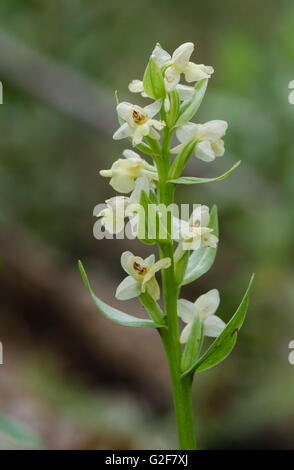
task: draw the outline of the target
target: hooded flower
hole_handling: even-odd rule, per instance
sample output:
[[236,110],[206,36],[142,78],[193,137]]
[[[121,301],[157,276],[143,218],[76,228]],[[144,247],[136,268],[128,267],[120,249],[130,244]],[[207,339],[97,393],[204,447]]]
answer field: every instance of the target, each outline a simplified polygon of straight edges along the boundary
[[119,285],[116,291],[116,298],[120,300],[127,300],[135,297],[147,291],[154,300],[158,300],[160,297],[160,289],[157,281],[155,277],[155,273],[161,270],[170,267],[171,263],[171,258],[165,258],[161,259],[155,263],[155,255],[151,255],[144,260],[142,257],[134,256],[131,252],[127,251],[121,255],[121,265],[128,275]]
[[214,315],[219,305],[220,299],[218,290],[214,289],[202,295],[193,303],[184,299],[178,299],[178,316],[187,324],[182,331],[180,338],[180,343],[185,343],[187,342],[196,316],[199,316],[203,322],[204,330],[204,335],[211,337],[218,337],[222,332],[226,325],[218,316]]
[[[107,206],[106,208],[101,211],[98,215],[98,217],[101,217],[101,223],[109,233],[116,234],[120,233],[124,229],[125,219],[127,216],[131,214],[130,207],[130,198],[123,196],[117,196],[109,199],[105,201]],[[132,204],[134,210],[136,209],[136,205]]]
[[140,177],[144,176],[155,180],[159,178],[155,167],[149,164],[135,152],[131,150],[124,150],[123,154],[126,159],[118,159],[109,170],[101,170],[100,174],[105,177],[111,177],[110,184],[116,191],[123,193],[127,193],[135,189],[135,180]]
[[165,67],[164,81],[167,92],[170,92],[175,89],[179,82],[181,77],[181,73],[183,73],[187,82],[194,82],[205,78],[209,78],[214,71],[212,67],[201,64],[196,64],[189,61],[194,48],[194,44],[190,42],[187,42],[178,47],[173,53],[172,57],[158,45],[155,48],[152,53],[151,57],[159,68]]
[[96,216],[101,218],[101,223],[109,233],[116,234],[120,233],[124,228],[126,218],[129,218],[133,235],[136,237],[138,225],[138,212],[140,208],[140,201],[142,189],[148,195],[151,188],[151,181],[146,177],[141,177],[136,180],[135,187],[130,197],[122,196],[116,196],[105,201],[107,206]]
[[186,250],[197,250],[202,244],[212,248],[216,248],[218,241],[218,237],[212,234],[213,229],[208,227],[210,218],[209,209],[207,206],[202,205],[197,207],[193,212],[188,222],[174,218],[173,225],[174,233],[178,234],[179,239],[179,243],[174,255],[175,257],[175,262],[178,262],[181,258]]
[[122,102],[116,107],[119,117],[126,121],[113,135],[113,140],[119,140],[128,137],[132,137],[133,146],[140,144],[145,136],[148,136],[159,141],[160,135],[155,129],[162,130],[165,125],[164,121],[159,121],[153,118],[159,111],[161,107],[161,100],[158,100],[143,108],[139,106],[131,104],[127,102]]
[[177,137],[181,144],[172,149],[172,153],[179,153],[189,141],[193,139],[198,140],[194,150],[195,156],[204,161],[209,162],[214,160],[218,156],[223,156],[224,152],[224,143],[222,138],[225,134],[228,126],[227,122],[222,120],[213,120],[203,124],[197,124],[190,122],[179,128],[176,132]]

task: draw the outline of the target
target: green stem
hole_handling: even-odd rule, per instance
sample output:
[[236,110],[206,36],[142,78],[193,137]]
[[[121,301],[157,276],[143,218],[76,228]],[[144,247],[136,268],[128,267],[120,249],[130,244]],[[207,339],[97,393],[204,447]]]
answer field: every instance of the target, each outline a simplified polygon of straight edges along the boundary
[[[181,450],[189,450],[196,449],[196,444],[191,393],[192,379],[190,375],[181,379],[181,350],[179,338],[179,332],[177,308],[177,304],[179,288],[175,278],[174,263],[174,258],[173,254],[174,250],[172,239],[168,239],[166,242],[158,244],[161,258],[167,257],[171,258],[172,262],[171,267],[162,271],[162,277],[163,293],[165,308],[167,319],[167,329],[161,329],[160,333],[166,353],[172,383],[173,397],[178,432],[179,444]],[[164,204],[168,206],[174,202],[174,185],[167,182],[170,165],[170,149],[171,133],[167,127],[163,133],[162,150],[161,160],[157,162],[159,178],[158,188],[159,188],[160,203]]]

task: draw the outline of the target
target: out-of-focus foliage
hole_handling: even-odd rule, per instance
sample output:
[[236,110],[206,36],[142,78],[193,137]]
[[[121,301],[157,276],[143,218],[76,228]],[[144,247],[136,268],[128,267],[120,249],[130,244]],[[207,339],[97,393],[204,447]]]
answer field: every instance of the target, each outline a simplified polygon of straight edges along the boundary
[[[202,447],[233,447],[243,442],[253,446],[273,447],[286,445],[294,426],[294,371],[288,363],[288,343],[294,336],[293,308],[294,304],[293,236],[294,218],[294,152],[293,147],[294,109],[288,102],[288,82],[294,78],[294,6],[292,1],[278,2],[271,0],[238,2],[231,0],[217,1],[165,0],[154,2],[92,2],[88,0],[12,0],[0,3],[0,26],[40,53],[90,76],[112,92],[117,88],[121,98],[136,101],[143,98],[127,93],[127,83],[134,78],[142,78],[148,57],[157,40],[170,51],[185,41],[196,42],[194,61],[215,66],[215,72],[198,114],[199,123],[214,119],[226,119],[229,124],[225,156],[214,163],[206,164],[192,158],[186,176],[212,177],[220,174],[241,158],[243,164],[225,180],[208,185],[177,187],[178,202],[217,204],[220,218],[220,245],[214,268],[196,283],[184,288],[183,294],[192,300],[209,288],[219,288],[221,292],[221,314],[228,320],[252,271],[257,273],[248,315],[235,351],[219,368],[200,374],[195,384],[196,409],[199,415],[198,431]],[[69,263],[75,263],[80,256],[97,256],[101,264],[110,274],[119,269],[119,258],[109,256],[110,251],[121,252],[120,241],[95,241],[91,234],[93,223],[92,210],[95,204],[113,195],[110,186],[98,176],[98,170],[110,165],[127,143],[114,143],[109,137],[63,114],[47,103],[39,101],[3,79],[4,87],[4,105],[0,105],[0,179],[2,227],[9,224],[26,228],[44,241],[62,252]],[[114,285],[119,277],[118,272],[112,276]],[[286,429],[280,442],[279,429]],[[115,105],[108,112],[115,114]]]

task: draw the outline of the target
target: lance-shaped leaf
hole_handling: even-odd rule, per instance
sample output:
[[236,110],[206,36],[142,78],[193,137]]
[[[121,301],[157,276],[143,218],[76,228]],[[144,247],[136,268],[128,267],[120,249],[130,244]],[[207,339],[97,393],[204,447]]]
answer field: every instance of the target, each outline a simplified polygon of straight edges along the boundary
[[241,161],[240,159],[230,170],[229,170],[223,174],[217,177],[211,178],[188,177],[181,177],[174,179],[170,179],[169,181],[170,183],[181,184],[189,185],[194,184],[209,183],[222,180],[224,179],[231,173],[240,165]]
[[[188,264],[182,285],[185,285],[190,283],[197,279],[207,272],[211,267],[214,261],[216,254],[217,248],[213,248],[202,245],[199,249],[193,251],[189,258]],[[218,226],[217,207],[213,205],[210,215],[209,227],[213,229],[213,234],[218,236]]]
[[203,342],[203,336],[204,338],[203,332],[204,328],[203,327],[203,322],[198,314],[193,323],[193,325],[186,345],[184,351],[182,355],[181,364],[181,369],[183,373],[190,370],[193,365],[197,359],[201,349]]
[[203,371],[216,365],[225,359],[229,354],[235,345],[237,338],[237,334],[243,323],[245,318],[248,306],[250,291],[254,277],[254,273],[251,278],[246,292],[236,312],[218,338],[214,341],[210,347],[199,360],[194,363],[189,369],[185,371],[183,375],[186,375],[191,373]]
[[94,302],[97,307],[102,314],[106,317],[114,322],[124,326],[145,327],[149,327],[158,328],[163,327],[163,325],[157,324],[153,321],[148,319],[141,319],[125,313],[121,311],[110,306],[99,299],[94,293],[91,288],[85,271],[80,260],[79,263],[79,268],[84,282],[91,295]]
[[192,98],[188,101],[183,103],[182,107],[180,109],[179,116],[174,126],[174,127],[178,127],[182,126],[191,120],[198,110],[205,94],[208,82],[208,79],[203,79],[196,84],[194,92]]
[[145,93],[151,98],[156,100],[164,97],[166,93],[165,90],[162,74],[160,70],[152,59],[150,58],[144,74],[143,81],[143,85]]

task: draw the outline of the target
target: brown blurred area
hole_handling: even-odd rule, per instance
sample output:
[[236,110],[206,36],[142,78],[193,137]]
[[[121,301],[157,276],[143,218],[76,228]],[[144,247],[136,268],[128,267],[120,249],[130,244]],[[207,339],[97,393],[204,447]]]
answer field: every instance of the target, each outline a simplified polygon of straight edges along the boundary
[[108,168],[129,143],[110,139],[117,126],[113,90],[118,89],[120,99],[139,102],[141,98],[130,94],[126,88],[130,80],[142,77],[149,56],[157,40],[170,51],[185,41],[196,42],[195,61],[215,66],[215,72],[197,118],[201,122],[213,119],[226,119],[229,124],[224,158],[210,165],[192,159],[187,171],[191,175],[210,177],[222,173],[241,158],[242,166],[225,181],[195,189],[182,187],[177,190],[177,202],[217,204],[220,216],[220,245],[213,269],[196,282],[183,289],[182,296],[192,300],[213,287],[221,292],[220,316],[227,322],[237,307],[252,271],[256,272],[256,281],[247,319],[233,353],[223,364],[196,377],[194,387],[195,416],[199,447],[207,449],[293,449],[294,417],[294,368],[288,363],[289,343],[294,338],[293,295],[293,135],[294,109],[288,102],[288,82],[294,78],[294,9],[291,1],[236,2],[224,0],[221,9],[218,1],[169,1],[122,4],[116,0],[107,2],[14,0],[0,4],[0,79],[3,83],[4,101],[0,108],[0,259],[0,340],[3,345],[4,364],[0,366],[0,420],[4,416],[29,429],[41,438],[42,444],[31,444],[15,435],[7,437],[0,430],[0,448],[96,449],[177,448],[168,371],[158,332],[145,328],[126,328],[109,322],[98,312],[81,280],[76,261],[82,259],[96,294],[104,301],[133,315],[145,316],[139,301],[119,302],[114,298],[115,289],[124,276],[119,261],[122,251],[130,250],[143,257],[154,249],[130,240],[95,240],[92,233],[95,220],[92,214],[95,205],[114,195],[107,181],[99,176],[99,169]]

